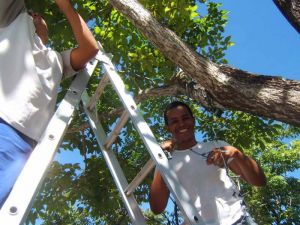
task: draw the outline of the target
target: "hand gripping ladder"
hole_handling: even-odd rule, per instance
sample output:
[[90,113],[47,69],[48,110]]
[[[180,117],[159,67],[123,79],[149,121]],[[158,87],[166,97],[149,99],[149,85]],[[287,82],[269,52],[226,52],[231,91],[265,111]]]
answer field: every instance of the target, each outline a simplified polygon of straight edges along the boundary
[[[50,122],[41,140],[33,152],[16,183],[9,197],[3,207],[0,213],[0,225],[19,225],[24,221],[35,194],[38,190],[48,166],[50,164],[56,150],[58,148],[67,127],[70,122],[74,107],[79,101],[80,96],[91,127],[95,135],[109,169],[124,203],[133,224],[138,225],[147,224],[141,210],[133,194],[134,190],[143,180],[152,169],[156,165],[169,189],[176,201],[187,223],[194,225],[203,225],[204,223],[191,201],[188,194],[180,184],[175,173],[169,169],[169,163],[167,157],[161,149],[148,125],[140,114],[132,97],[125,89],[125,85],[117,73],[109,57],[104,51],[99,42],[100,50],[95,58],[102,63],[105,73],[101,80],[94,95],[90,98],[84,88],[87,83],[89,75],[86,71],[74,80],[69,91]],[[126,123],[130,117],[145,145],[151,157],[151,158],[133,180],[129,185],[127,181],[114,153],[110,148],[117,137],[120,131]],[[105,132],[100,122],[97,117],[96,104],[109,80],[113,86],[123,104],[125,109],[110,135],[106,136]],[[75,82],[80,79],[84,79],[77,82],[77,86],[72,87]]]

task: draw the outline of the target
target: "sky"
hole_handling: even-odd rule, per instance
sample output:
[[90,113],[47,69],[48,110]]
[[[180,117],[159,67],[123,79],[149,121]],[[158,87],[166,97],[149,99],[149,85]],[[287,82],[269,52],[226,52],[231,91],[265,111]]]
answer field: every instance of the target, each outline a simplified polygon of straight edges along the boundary
[[277,8],[273,1],[267,0],[242,0],[238,1],[228,0],[221,1],[223,8],[229,11],[228,18],[228,23],[225,29],[227,35],[231,35],[235,45],[227,50],[226,58],[233,67],[240,68],[247,71],[259,74],[279,76],[300,81],[300,35],[288,22]]

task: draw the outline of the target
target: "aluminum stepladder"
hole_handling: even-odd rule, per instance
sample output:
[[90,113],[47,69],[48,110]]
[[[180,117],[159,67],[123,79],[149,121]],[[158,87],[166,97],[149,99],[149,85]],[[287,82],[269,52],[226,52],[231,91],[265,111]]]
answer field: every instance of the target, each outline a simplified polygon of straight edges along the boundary
[[[69,124],[70,124],[75,107],[81,99],[90,124],[93,130],[106,162],[115,182],[130,217],[133,224],[140,225],[147,224],[141,210],[133,194],[134,190],[142,181],[153,168],[156,164],[168,187],[176,201],[187,223],[194,225],[205,224],[193,205],[188,194],[180,184],[175,173],[169,169],[169,161],[157,142],[151,130],[140,114],[132,97],[125,89],[125,85],[117,73],[110,59],[103,50],[100,43],[100,50],[95,61],[88,65],[86,69],[79,74],[72,83],[66,95],[48,125],[40,141],[31,155],[15,184],[7,200],[0,211],[0,225],[20,225],[24,222],[32,204],[33,200],[41,185],[50,164],[61,142]],[[129,185],[127,181],[114,153],[110,148],[130,116],[132,121],[146,146],[151,158]],[[110,135],[107,137],[97,116],[97,112],[95,108],[96,103],[109,81],[114,87],[124,106],[125,110]],[[90,98],[84,90],[93,71],[97,64],[97,60],[101,62],[106,73],[101,80],[95,94]]]

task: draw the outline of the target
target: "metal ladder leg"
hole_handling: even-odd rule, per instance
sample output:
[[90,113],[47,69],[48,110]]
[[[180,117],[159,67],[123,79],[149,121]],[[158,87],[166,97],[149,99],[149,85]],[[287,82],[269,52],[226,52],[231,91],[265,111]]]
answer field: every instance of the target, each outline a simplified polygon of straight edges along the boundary
[[0,212],[0,225],[20,225],[24,222],[32,204],[35,196],[39,189],[45,176],[47,170],[62,140],[68,126],[71,121],[75,106],[79,103],[81,95],[85,88],[97,64],[96,59],[94,62],[88,65],[86,69],[80,72],[72,83],[69,90],[49,123],[40,141],[35,148],[23,169],[16,182],[8,198],[4,204]]

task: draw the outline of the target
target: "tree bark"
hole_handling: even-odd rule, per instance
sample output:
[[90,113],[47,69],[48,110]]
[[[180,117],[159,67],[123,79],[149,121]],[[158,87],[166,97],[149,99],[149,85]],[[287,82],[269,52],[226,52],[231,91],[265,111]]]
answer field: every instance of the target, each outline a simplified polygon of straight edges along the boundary
[[281,12],[292,26],[300,33],[300,1],[298,0],[273,0],[273,1]]
[[206,88],[207,91],[216,103],[227,109],[244,111],[252,114],[277,120],[298,126],[300,126],[300,83],[292,80],[288,80],[278,77],[257,75],[227,66],[219,66],[198,54],[186,45],[175,33],[159,24],[143,6],[134,0],[110,0],[111,4],[124,15],[139,29],[141,33],[153,43],[165,56],[181,68],[185,73],[202,86]]

